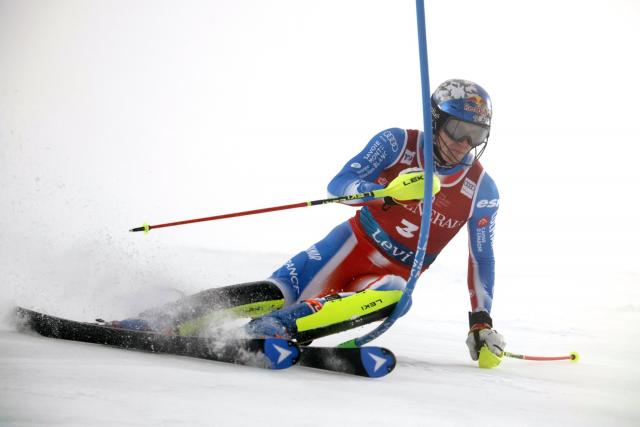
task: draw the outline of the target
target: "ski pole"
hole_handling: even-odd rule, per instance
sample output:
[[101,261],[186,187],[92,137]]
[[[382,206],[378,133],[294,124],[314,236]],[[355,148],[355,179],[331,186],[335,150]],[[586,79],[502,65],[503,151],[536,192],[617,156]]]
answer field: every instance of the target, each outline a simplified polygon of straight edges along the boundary
[[519,354],[507,352],[503,352],[503,356],[513,358],[525,360],[540,361],[550,361],[569,360],[573,362],[579,362],[579,356],[577,352],[572,352],[568,355],[562,356],[535,356]]
[[[258,214],[276,211],[312,206],[356,200],[362,199],[370,197],[378,199],[388,197],[401,201],[419,199],[423,199],[423,190],[424,172],[412,172],[414,173],[402,174],[395,179],[385,188],[363,193],[297,203],[265,208],[206,217],[161,224],[154,225],[144,224],[143,226],[134,228],[128,231],[135,232],[143,231],[147,233],[152,229],[182,225],[200,222],[218,220],[228,218]],[[434,175],[433,186],[433,194],[440,190],[440,183],[437,177]]]
[[577,352],[572,352],[568,355],[562,356],[534,356],[507,352],[503,352],[501,356],[496,355],[488,349],[485,344],[479,351],[478,366],[481,368],[488,369],[497,367],[500,363],[503,357],[516,358],[516,359],[536,361],[552,361],[569,360],[573,362],[578,362],[579,356]]
[[152,229],[175,226],[208,221],[258,214],[282,210],[284,210],[330,203],[335,203],[344,201],[361,199],[367,197],[373,197],[373,192],[366,192],[368,193],[363,193],[335,198],[318,200],[297,203],[278,206],[258,209],[219,215],[160,224],[154,225],[145,224],[140,227],[134,228],[128,231],[135,232],[143,231],[146,233]]

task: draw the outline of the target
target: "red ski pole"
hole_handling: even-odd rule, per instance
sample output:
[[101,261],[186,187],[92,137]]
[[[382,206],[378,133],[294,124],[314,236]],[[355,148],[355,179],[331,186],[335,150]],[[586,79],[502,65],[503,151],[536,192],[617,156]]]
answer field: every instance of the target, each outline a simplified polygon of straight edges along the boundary
[[540,361],[550,361],[569,360],[575,362],[579,361],[579,356],[577,352],[573,352],[568,355],[562,356],[535,356],[519,354],[512,353],[508,352],[504,352],[502,356],[513,358],[525,360]]
[[579,356],[577,352],[573,352],[568,355],[562,356],[534,356],[507,352],[503,352],[501,356],[496,355],[488,349],[485,344],[480,351],[478,361],[478,367],[488,369],[497,367],[500,363],[503,357],[516,358],[516,359],[536,361],[554,361],[569,360],[573,362],[579,362]]
[[[270,212],[304,207],[362,199],[370,197],[377,198],[391,197],[401,201],[419,199],[423,197],[423,190],[424,172],[414,172],[401,175],[396,178],[385,188],[363,193],[297,203],[265,208],[206,217],[161,224],[153,225],[144,224],[143,226],[132,229],[128,231],[135,232],[143,231],[146,233],[152,229],[175,226],[222,219]],[[433,194],[437,193],[440,188],[440,182],[434,174],[433,189]]]
[[[131,229],[128,231],[133,232],[143,231],[146,233],[152,229],[175,226],[200,222],[216,220],[235,217],[251,215],[275,211],[310,206],[323,201],[313,201],[309,202],[304,202],[279,206],[232,213],[213,216],[193,219],[174,222],[154,225],[143,224],[143,226]],[[328,200],[326,203],[330,203]]]

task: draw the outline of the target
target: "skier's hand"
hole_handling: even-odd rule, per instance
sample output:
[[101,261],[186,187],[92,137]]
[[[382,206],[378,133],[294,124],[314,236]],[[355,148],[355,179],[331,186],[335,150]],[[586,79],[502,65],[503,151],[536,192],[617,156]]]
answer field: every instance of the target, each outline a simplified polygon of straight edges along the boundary
[[362,193],[369,192],[382,189],[385,187],[381,185],[373,182],[365,181],[363,180],[358,183],[357,190],[358,193]]
[[502,335],[492,328],[492,320],[488,313],[484,311],[469,313],[470,330],[467,337],[466,342],[469,349],[470,355],[473,360],[478,360],[480,350],[485,344],[490,351],[498,356],[502,356],[506,343]]

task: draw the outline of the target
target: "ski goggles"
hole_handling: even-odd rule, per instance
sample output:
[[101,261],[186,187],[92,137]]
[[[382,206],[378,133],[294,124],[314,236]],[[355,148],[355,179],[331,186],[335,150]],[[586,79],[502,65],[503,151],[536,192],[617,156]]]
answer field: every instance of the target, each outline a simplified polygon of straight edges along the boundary
[[487,127],[472,123],[463,121],[451,117],[447,119],[443,128],[445,132],[450,138],[459,143],[461,143],[467,140],[471,147],[475,147],[485,143],[489,135],[489,128]]

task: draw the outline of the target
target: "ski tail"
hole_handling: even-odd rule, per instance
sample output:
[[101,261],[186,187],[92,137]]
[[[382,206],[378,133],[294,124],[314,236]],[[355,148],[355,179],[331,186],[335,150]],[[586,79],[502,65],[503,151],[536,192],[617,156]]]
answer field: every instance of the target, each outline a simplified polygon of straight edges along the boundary
[[396,359],[394,354],[388,349],[381,347],[372,346],[357,348],[315,347],[301,347],[301,354],[299,364],[307,367],[366,377],[375,378],[383,377],[393,371],[396,365]]
[[369,377],[376,378],[384,376],[392,371],[396,365],[395,355],[388,349],[380,347],[361,347],[360,350],[361,361],[363,366]]

